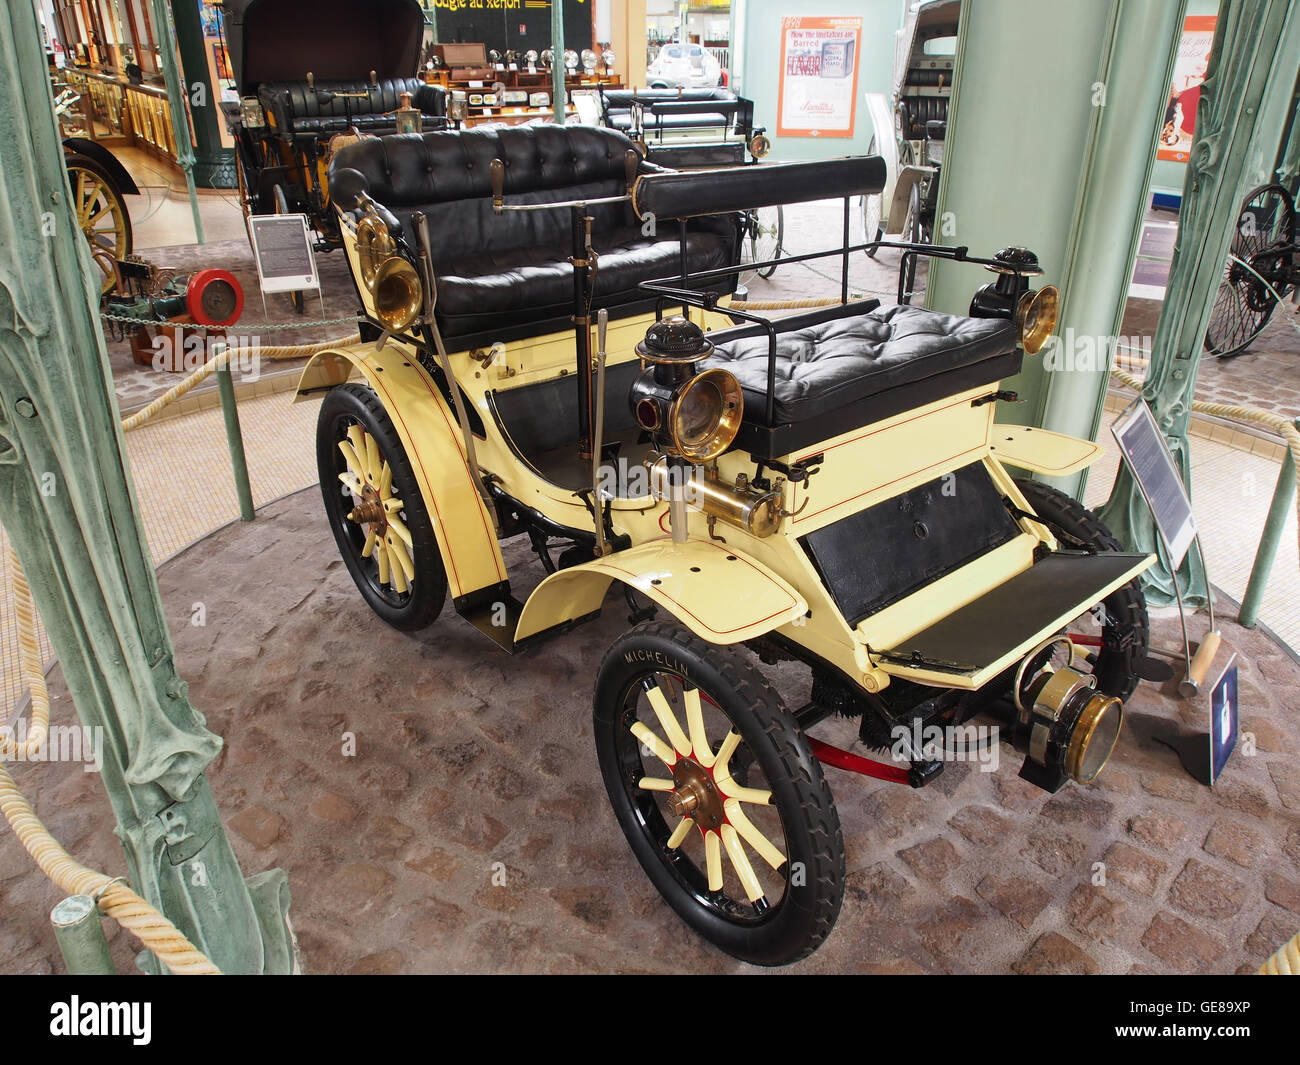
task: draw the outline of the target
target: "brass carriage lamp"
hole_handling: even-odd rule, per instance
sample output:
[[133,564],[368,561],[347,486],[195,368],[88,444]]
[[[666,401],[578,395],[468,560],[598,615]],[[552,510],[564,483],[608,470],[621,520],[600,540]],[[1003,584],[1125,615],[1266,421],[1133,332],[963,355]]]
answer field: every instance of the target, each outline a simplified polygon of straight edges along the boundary
[[634,350],[649,366],[634,380],[629,400],[637,424],[651,435],[658,449],[692,464],[708,462],[722,454],[735,439],[743,414],[743,393],[736,377],[725,369],[700,370],[699,364],[714,351],[699,325],[676,315],[654,323]]
[[969,312],[971,317],[1003,317],[1015,322],[1017,329],[1017,341],[1027,354],[1034,355],[1041,350],[1054,331],[1059,313],[1060,292],[1056,286],[1048,285],[1036,291],[1029,289],[1028,277],[1043,274],[1035,253],[1025,247],[1012,246],[995,253],[993,263],[986,264],[986,269],[999,275],[998,280],[979,288],[972,299]]
[[616,53],[611,49],[606,48],[601,54],[601,59],[607,76],[613,74],[613,67],[617,60]]
[[407,90],[400,94],[400,106],[394,113],[396,124],[396,129],[399,134],[410,133],[421,133],[423,113],[413,105],[413,94]]

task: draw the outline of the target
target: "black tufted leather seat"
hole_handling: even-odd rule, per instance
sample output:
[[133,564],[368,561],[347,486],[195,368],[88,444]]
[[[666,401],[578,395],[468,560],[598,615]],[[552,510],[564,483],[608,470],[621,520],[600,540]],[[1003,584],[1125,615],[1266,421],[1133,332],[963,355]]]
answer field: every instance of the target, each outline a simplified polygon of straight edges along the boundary
[[[399,107],[402,92],[412,92],[412,105],[423,112],[425,129],[443,128],[446,124],[445,90],[441,86],[428,85],[418,78],[386,78],[372,85],[368,80],[316,80],[314,88],[304,81],[286,82],[263,82],[258,89],[259,99],[271,117],[282,139],[293,142],[316,141],[355,126],[362,132],[379,135],[396,131],[396,119],[390,114]],[[339,93],[366,93],[365,98],[345,96]]]
[[[1000,380],[1019,371],[1020,359],[1014,324],[1004,319],[969,318],[903,305],[880,309],[875,300],[783,319],[777,337],[774,424],[786,430],[776,455],[946,396]],[[715,350],[703,366],[727,368],[739,379],[745,394],[744,421],[758,427],[765,419],[769,342],[765,329],[744,326],[710,334]]]
[[[413,242],[412,215],[423,210],[429,222],[437,284],[437,319],[444,336],[466,346],[568,329],[573,297],[572,226],[570,210],[493,213],[489,164],[498,157],[506,164],[505,196],[510,203],[537,203],[619,196],[626,191],[624,159],[631,142],[620,133],[596,127],[540,125],[388,136],[351,145],[334,154],[330,173],[349,166],[366,176],[370,196],[390,213],[391,221]],[[599,255],[593,308],[608,307],[614,317],[653,306],[637,285],[679,273],[679,244],[676,225],[649,236],[627,203],[592,204],[592,243]],[[693,220],[685,239],[689,271],[734,266],[738,241],[735,215]],[[731,292],[733,278],[718,283],[712,291]],[[642,162],[644,173],[658,169]]]
[[[632,109],[634,101],[644,104],[656,102],[676,102],[696,104],[714,101],[735,104],[742,99],[728,89],[716,88],[674,90],[670,89],[601,89],[601,101],[605,126],[625,132],[632,128]],[[705,111],[698,113],[674,114],[670,113],[658,114],[648,108],[643,112],[645,132],[705,128],[728,127],[738,118],[743,125],[752,119],[752,102],[744,100],[745,105],[738,114]]]

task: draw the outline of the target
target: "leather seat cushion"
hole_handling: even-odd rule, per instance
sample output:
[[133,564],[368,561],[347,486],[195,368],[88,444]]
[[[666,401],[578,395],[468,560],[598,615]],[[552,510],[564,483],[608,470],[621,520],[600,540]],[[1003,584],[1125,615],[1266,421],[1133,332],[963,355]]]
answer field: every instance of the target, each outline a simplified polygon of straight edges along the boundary
[[[504,327],[528,320],[569,315],[573,306],[573,268],[560,248],[539,246],[462,257],[437,268],[437,315],[444,334],[455,336],[497,326]],[[679,269],[679,240],[671,239],[654,240],[644,237],[636,227],[592,235],[599,258],[593,307],[612,307],[647,299],[647,294],[636,287],[642,282],[675,276]],[[692,231],[687,234],[688,267],[694,271],[730,265],[731,241],[716,232]]]
[[[441,87],[425,84],[420,78],[387,78],[373,85],[367,80],[317,80],[313,88],[305,82],[264,82],[259,86],[258,95],[265,109],[270,112],[281,135],[307,137],[345,131],[350,125],[355,125],[364,132],[379,133],[396,130],[396,119],[390,114],[399,107],[402,92],[411,92],[413,105],[424,114],[426,128],[437,128],[445,123],[445,92]],[[343,96],[338,93],[364,93],[366,97]]]
[[[777,335],[775,414],[778,424],[807,422],[886,390],[922,381],[967,368],[1015,349],[1015,326],[1007,320],[961,317],[904,305],[824,321]],[[738,378],[745,392],[746,416],[764,411],[767,389],[768,341],[766,332],[744,327],[712,334],[716,349],[704,365],[728,369]],[[753,334],[730,339],[728,334]]]

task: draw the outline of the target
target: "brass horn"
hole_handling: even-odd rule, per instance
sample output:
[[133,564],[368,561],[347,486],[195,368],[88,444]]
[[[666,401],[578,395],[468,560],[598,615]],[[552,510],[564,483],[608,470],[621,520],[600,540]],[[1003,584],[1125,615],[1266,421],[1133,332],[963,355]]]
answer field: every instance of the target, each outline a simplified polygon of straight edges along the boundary
[[369,284],[376,317],[388,332],[397,333],[404,331],[420,316],[423,306],[423,290],[416,268],[408,261],[399,255],[394,254],[385,259],[376,271],[373,280]]
[[373,291],[376,277],[381,267],[396,251],[396,244],[383,220],[372,209],[356,225],[356,247],[359,268],[364,284]]

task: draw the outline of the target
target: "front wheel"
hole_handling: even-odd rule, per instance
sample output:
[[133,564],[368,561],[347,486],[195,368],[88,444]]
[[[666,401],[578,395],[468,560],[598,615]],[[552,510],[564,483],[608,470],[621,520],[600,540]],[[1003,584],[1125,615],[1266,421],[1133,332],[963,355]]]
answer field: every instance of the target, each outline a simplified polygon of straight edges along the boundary
[[320,483],[326,514],[341,555],[360,592],[377,615],[399,630],[412,631],[428,626],[439,616],[447,593],[447,578],[431,522],[410,463],[390,419],[375,393],[365,385],[349,382],[330,390],[322,404],[317,426],[317,458]]
[[755,965],[782,965],[809,955],[828,937],[841,907],[845,872],[842,833],[829,788],[801,728],[753,664],[736,649],[711,645],[675,623],[648,623],[630,630],[610,648],[599,671],[594,702],[595,737],[601,770],[614,811],[634,853],[657,890],[685,922],[719,949]]

